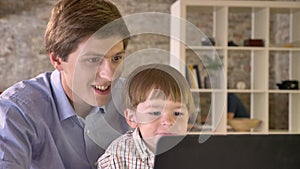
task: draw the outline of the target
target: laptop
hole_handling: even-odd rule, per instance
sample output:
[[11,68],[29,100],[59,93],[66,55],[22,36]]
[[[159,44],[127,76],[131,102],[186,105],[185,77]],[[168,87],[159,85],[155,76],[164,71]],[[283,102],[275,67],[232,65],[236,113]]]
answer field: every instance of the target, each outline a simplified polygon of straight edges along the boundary
[[[155,158],[154,169],[164,169],[168,168],[173,169],[300,169],[300,135],[296,134],[277,134],[263,135],[255,134],[251,135],[244,134],[222,135],[207,135],[170,136],[161,138],[157,146],[158,155]],[[199,137],[201,143],[199,143]]]

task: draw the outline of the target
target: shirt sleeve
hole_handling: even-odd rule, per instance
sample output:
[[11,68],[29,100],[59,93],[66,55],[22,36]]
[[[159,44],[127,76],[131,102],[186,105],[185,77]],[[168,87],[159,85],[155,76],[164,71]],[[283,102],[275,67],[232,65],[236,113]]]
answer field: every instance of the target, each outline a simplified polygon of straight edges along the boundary
[[234,117],[250,117],[250,115],[246,109],[244,105],[241,101],[235,94],[229,93],[228,96],[228,112],[232,112],[234,113]]
[[31,136],[34,136],[33,132],[32,127],[29,126],[30,122],[24,116],[17,107],[5,100],[0,100],[0,159],[0,168],[18,169],[25,168],[29,168],[30,166],[32,154],[31,149],[31,143],[33,140]]
[[111,168],[110,164],[111,164],[110,162],[111,158],[111,154],[106,152],[97,160],[97,169],[109,169]]

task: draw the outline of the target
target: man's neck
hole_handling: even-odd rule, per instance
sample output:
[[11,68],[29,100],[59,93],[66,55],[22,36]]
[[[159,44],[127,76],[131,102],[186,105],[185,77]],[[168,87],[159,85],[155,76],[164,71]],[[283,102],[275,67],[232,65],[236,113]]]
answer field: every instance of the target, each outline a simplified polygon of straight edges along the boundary
[[73,105],[74,110],[78,116],[79,116],[85,119],[85,118],[91,111],[93,107],[89,105],[87,106],[78,105],[76,106]]
[[76,114],[77,115],[85,119],[86,116],[90,113],[93,108],[94,107],[83,102],[81,103],[75,102],[73,101],[69,98],[68,98],[70,103],[72,106]]

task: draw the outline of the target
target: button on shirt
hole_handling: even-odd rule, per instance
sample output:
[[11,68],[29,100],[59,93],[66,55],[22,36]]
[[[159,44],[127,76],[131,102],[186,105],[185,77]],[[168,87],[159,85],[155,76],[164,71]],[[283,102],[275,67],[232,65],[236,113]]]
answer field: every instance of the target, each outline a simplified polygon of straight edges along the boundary
[[60,79],[60,72],[56,71],[42,74],[30,80],[19,82],[2,93],[0,97],[0,168],[15,169],[94,169],[98,157],[103,154],[104,150],[111,141],[129,129],[122,115],[119,114],[117,110],[121,110],[123,108],[116,108],[114,103],[111,100],[105,107],[101,108],[95,107],[92,111],[86,118],[83,123],[78,119],[63,90]]

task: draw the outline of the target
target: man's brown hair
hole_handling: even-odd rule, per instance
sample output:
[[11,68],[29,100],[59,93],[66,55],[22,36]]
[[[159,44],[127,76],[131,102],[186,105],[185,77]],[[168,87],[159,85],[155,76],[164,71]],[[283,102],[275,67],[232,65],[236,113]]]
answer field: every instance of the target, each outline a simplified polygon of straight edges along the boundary
[[78,46],[82,39],[90,36],[106,25],[118,19],[118,27],[109,27],[109,34],[106,32],[101,35],[103,37],[107,37],[115,35],[123,38],[124,45],[124,49],[126,49],[128,43],[129,33],[125,23],[121,18],[122,17],[117,7],[111,2],[107,0],[60,0],[55,6],[52,10],[51,16],[46,29],[44,38],[45,42],[45,47],[48,52],[53,52],[55,56],[61,57],[63,61],[67,61],[68,55],[74,51]]

